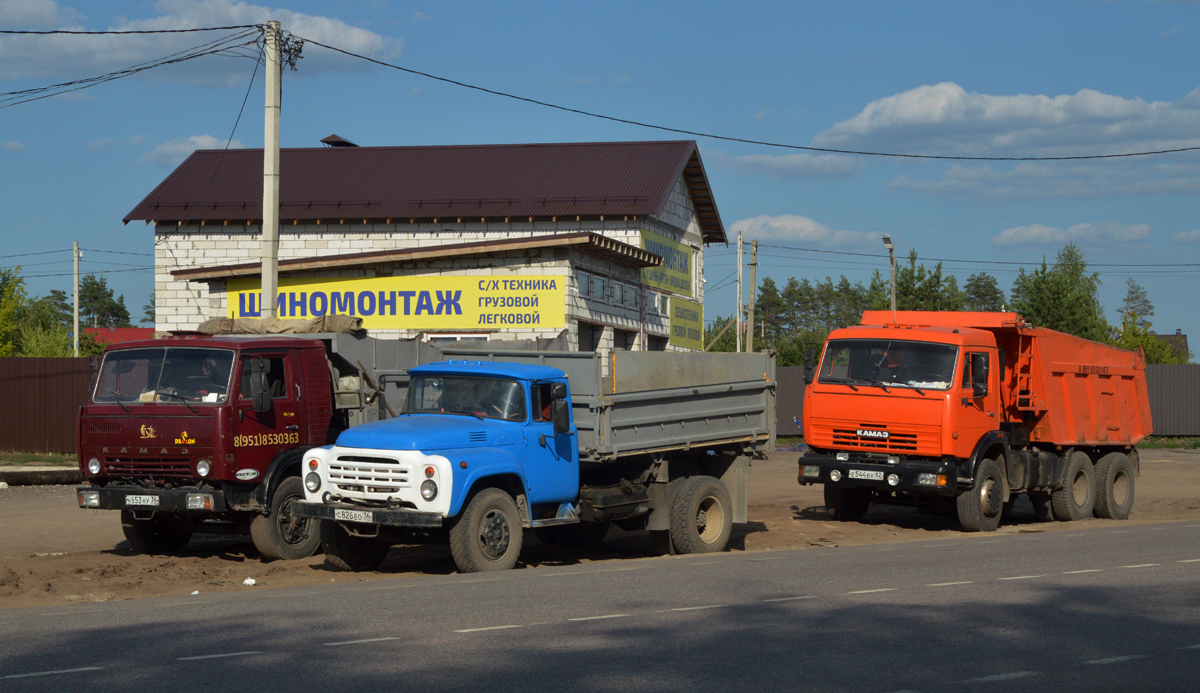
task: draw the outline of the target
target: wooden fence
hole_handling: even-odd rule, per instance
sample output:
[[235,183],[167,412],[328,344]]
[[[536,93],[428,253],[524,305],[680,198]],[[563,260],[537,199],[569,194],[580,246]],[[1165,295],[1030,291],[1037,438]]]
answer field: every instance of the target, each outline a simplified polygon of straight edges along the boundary
[[28,452],[75,452],[78,410],[86,402],[91,360],[84,358],[10,358],[0,358],[0,450]]

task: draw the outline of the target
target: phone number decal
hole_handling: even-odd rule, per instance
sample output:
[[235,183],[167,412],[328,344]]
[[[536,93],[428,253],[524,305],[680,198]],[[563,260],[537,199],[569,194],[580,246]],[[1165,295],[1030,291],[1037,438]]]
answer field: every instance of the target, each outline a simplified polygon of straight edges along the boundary
[[300,437],[298,432],[291,432],[287,433],[267,434],[239,435],[234,437],[234,447],[251,447],[272,445],[297,444],[300,442]]

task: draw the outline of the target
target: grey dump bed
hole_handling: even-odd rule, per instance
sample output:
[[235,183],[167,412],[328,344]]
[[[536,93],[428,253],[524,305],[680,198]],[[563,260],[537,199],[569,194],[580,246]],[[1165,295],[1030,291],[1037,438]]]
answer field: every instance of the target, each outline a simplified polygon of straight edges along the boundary
[[608,461],[627,455],[686,450],[723,444],[765,452],[774,448],[775,365],[773,355],[761,353],[746,354],[612,351],[604,352],[567,352],[441,348],[444,358],[513,362],[544,365],[560,369],[568,374],[572,394],[574,419],[578,431],[580,455],[583,461]]

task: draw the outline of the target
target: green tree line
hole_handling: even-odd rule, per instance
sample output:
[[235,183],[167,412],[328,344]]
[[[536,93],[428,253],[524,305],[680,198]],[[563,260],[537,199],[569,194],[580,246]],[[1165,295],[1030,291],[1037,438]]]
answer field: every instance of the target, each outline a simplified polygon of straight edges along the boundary
[[[1052,264],[1046,262],[1029,272],[1022,268],[1007,295],[994,277],[984,272],[973,274],[960,286],[956,277],[944,273],[941,262],[930,268],[921,263],[915,250],[897,267],[896,300],[898,310],[1018,312],[1031,324],[1132,350],[1143,348],[1148,363],[1188,363],[1194,355],[1171,340],[1161,338],[1151,330],[1154,309],[1146,291],[1131,278],[1127,280],[1127,292],[1119,310],[1121,325],[1110,325],[1097,295],[1101,284],[1099,273],[1091,272],[1081,248],[1072,243],[1062,247]],[[756,295],[754,348],[776,350],[779,365],[802,365],[806,347],[818,349],[833,329],[859,323],[863,310],[885,310],[891,307],[890,278],[877,270],[866,285],[845,278],[816,280],[790,278],[782,289],[769,277],[760,284]],[[710,347],[710,351],[734,351],[737,345],[734,330],[730,328]],[[705,330],[706,345],[735,318],[729,316],[716,318]]]
[[[67,292],[55,289],[44,296],[30,298],[19,266],[0,269],[0,356],[43,357],[73,357],[73,304]],[[89,274],[80,278],[80,356],[91,356],[101,353],[103,346],[81,329],[87,327],[132,327],[123,295],[115,296],[104,277]]]

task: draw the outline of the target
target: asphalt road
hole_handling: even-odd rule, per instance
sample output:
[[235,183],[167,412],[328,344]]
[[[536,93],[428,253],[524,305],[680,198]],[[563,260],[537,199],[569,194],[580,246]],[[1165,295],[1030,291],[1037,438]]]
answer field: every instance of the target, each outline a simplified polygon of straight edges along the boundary
[[698,690],[934,691],[1194,691],[1200,689],[1200,523],[1178,522],[1001,535],[967,535],[935,541],[809,550],[653,558],[476,575],[458,575],[2,611],[0,622],[0,690],[381,690],[693,691]]

